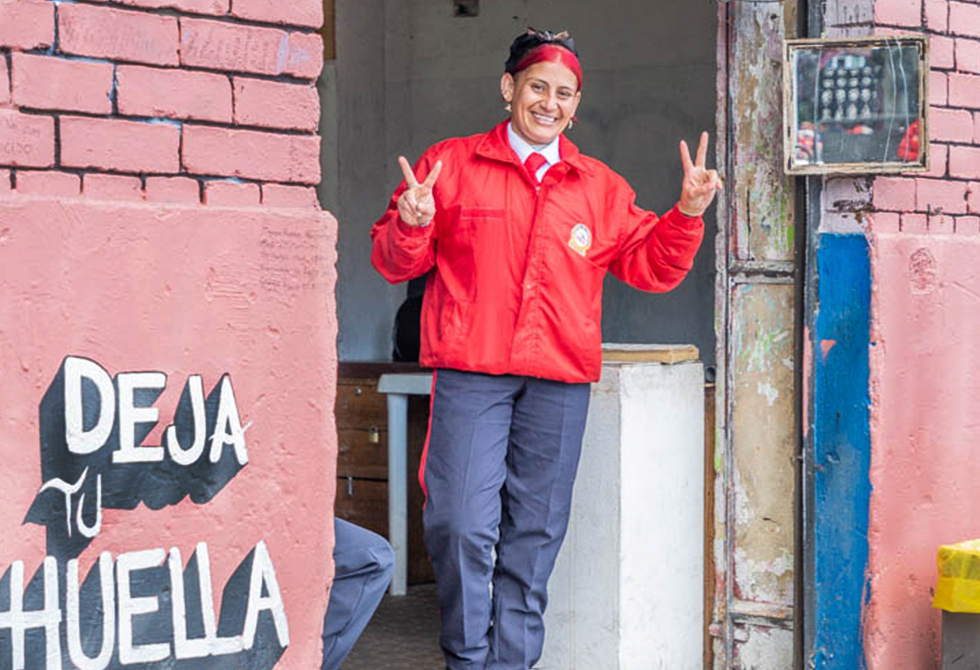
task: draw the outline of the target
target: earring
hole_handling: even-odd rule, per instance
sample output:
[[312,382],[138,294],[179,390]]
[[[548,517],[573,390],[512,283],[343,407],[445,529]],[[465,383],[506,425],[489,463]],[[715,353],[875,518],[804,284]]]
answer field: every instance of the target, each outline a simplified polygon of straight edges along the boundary
[[506,104],[504,108],[507,113],[512,113],[512,107],[510,102],[506,103]]
[[567,125],[567,130],[572,130],[574,126],[574,120],[569,120],[568,124]]

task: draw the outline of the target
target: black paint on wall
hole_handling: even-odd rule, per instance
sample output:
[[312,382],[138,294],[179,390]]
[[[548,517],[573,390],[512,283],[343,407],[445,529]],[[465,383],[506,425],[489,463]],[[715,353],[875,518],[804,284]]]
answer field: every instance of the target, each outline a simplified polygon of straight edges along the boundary
[[[114,425],[105,444],[92,454],[76,454],[69,451],[66,438],[64,362],[44,395],[39,407],[40,452],[43,483],[57,479],[74,485],[86,473],[81,489],[72,496],[71,533],[67,516],[65,494],[56,490],[40,491],[23,521],[47,527],[47,554],[65,560],[76,557],[88,546],[90,539],[82,535],[74,524],[76,509],[80,504],[84,521],[91,526],[96,520],[97,482],[101,474],[101,508],[132,510],[142,503],[154,511],[176,504],[188,496],[195,504],[202,505],[213,499],[242,468],[230,447],[225,447],[218,462],[212,464],[208,456],[210,441],[197,462],[187,466],[176,464],[165,453],[163,462],[115,464],[111,460],[119,442],[119,412],[113,411]],[[173,421],[181,444],[190,444],[194,428],[188,384],[183,390]],[[102,399],[93,383],[84,377],[82,383],[83,426],[90,428],[98,421]],[[205,398],[206,434],[211,436],[215,434],[221,379]],[[138,388],[134,393],[135,405],[146,408],[158,399],[161,392]],[[136,424],[135,444],[139,446],[156,424]],[[118,398],[118,375],[115,392]]]

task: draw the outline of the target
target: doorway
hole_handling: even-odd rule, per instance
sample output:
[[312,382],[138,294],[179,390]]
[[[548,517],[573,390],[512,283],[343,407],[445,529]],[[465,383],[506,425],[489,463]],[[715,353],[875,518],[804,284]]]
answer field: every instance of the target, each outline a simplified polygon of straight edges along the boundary
[[[369,232],[401,176],[395,158],[402,153],[413,162],[427,146],[448,137],[484,132],[505,118],[498,85],[510,40],[528,27],[569,31],[575,39],[584,68],[583,97],[576,126],[568,135],[583,153],[598,158],[625,177],[637,193],[637,204],[662,214],[679,196],[681,167],[677,145],[682,138],[695,145],[701,129],[716,137],[717,7],[712,3],[651,3],[640,0],[611,0],[601,4],[580,0],[332,0],[336,40],[335,60],[328,61],[320,84],[323,113],[323,178],[320,203],[340,220],[338,250],[338,354],[342,364],[391,361],[393,317],[406,297],[406,285],[390,286],[371,268]],[[649,295],[631,288],[609,276],[604,289],[602,330],[604,342],[695,344],[706,367],[708,382],[715,380],[715,209],[706,214],[706,238],[686,282],[669,294]]]

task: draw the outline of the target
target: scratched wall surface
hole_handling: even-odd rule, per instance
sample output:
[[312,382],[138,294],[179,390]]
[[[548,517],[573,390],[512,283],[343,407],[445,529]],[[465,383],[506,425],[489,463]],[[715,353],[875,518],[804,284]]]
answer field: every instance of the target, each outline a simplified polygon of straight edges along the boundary
[[735,184],[733,233],[734,253],[739,260],[775,261],[792,261],[794,252],[795,229],[792,178],[783,175],[780,130],[783,116],[782,93],[782,38],[795,35],[796,3],[791,2],[778,6],[766,2],[756,7],[739,8],[735,13],[736,58],[732,64],[732,94],[736,101],[732,111],[733,136],[732,161],[737,180]]
[[870,670],[883,670],[900,667],[939,668],[940,612],[929,607],[936,577],[935,552],[939,545],[977,538],[978,479],[976,398],[980,395],[980,341],[977,337],[976,316],[980,298],[980,237],[957,235],[901,235],[878,234],[872,238],[872,269],[875,282],[873,316],[871,444],[870,575],[870,598],[865,611],[864,644]]
[[732,419],[733,439],[737,441],[733,470],[735,527],[734,573],[736,597],[751,603],[793,606],[794,510],[793,506],[795,430],[793,420],[795,396],[792,392],[794,372],[794,288],[790,283],[736,286],[733,302],[732,330],[733,334],[732,361],[735,383],[732,389],[736,410]]
[[[139,659],[141,668],[278,668],[296,670],[319,667],[320,636],[332,569],[332,509],[336,443],[333,419],[336,326],[333,304],[336,223],[330,215],[309,210],[145,205],[11,195],[0,196],[0,534],[0,667],[10,667],[23,632],[11,610],[23,576],[25,609],[46,609],[55,635],[27,632],[26,668],[53,668],[52,654],[70,668],[106,649],[105,664],[85,667],[116,668]],[[82,578],[91,572],[72,613],[71,562],[75,558]],[[102,607],[97,565],[105,551],[110,607]],[[76,376],[78,359],[90,360],[83,377]],[[46,555],[53,564],[50,576],[41,567]],[[40,592],[56,594],[46,607]],[[191,377],[201,375],[197,395]]]
[[777,3],[728,3],[719,11],[728,31],[724,32],[725,69],[723,81],[728,99],[726,123],[730,150],[726,190],[728,221],[718,246],[727,254],[718,291],[724,346],[724,375],[720,377],[719,395],[725,411],[719,413],[718,496],[715,555],[716,577],[714,668],[787,668],[793,656],[795,498],[796,411],[795,362],[795,207],[792,181],[783,176],[780,136],[782,113],[782,39],[796,35],[796,2]]

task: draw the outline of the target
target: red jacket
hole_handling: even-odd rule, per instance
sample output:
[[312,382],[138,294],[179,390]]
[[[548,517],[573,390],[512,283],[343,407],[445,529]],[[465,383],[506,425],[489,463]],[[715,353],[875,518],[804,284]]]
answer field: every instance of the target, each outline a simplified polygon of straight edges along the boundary
[[539,189],[510,146],[505,122],[485,134],[446,140],[427,149],[416,166],[416,175],[423,180],[438,159],[444,166],[433,191],[437,212],[433,221],[425,227],[411,227],[399,219],[396,201],[406,187],[404,180],[394,192],[387,210],[372,228],[372,264],[392,284],[418,277],[435,268],[428,279],[422,308],[420,364],[427,366],[500,374],[526,375],[568,382],[596,381],[601,373],[601,315],[603,279],[607,270],[634,287],[651,292],[666,292],[679,284],[688,273],[703,236],[703,219],[686,217],[676,207],[661,218],[634,205],[635,194],[623,178],[597,160],[581,154],[563,135],[560,140],[561,161],[548,170]]

